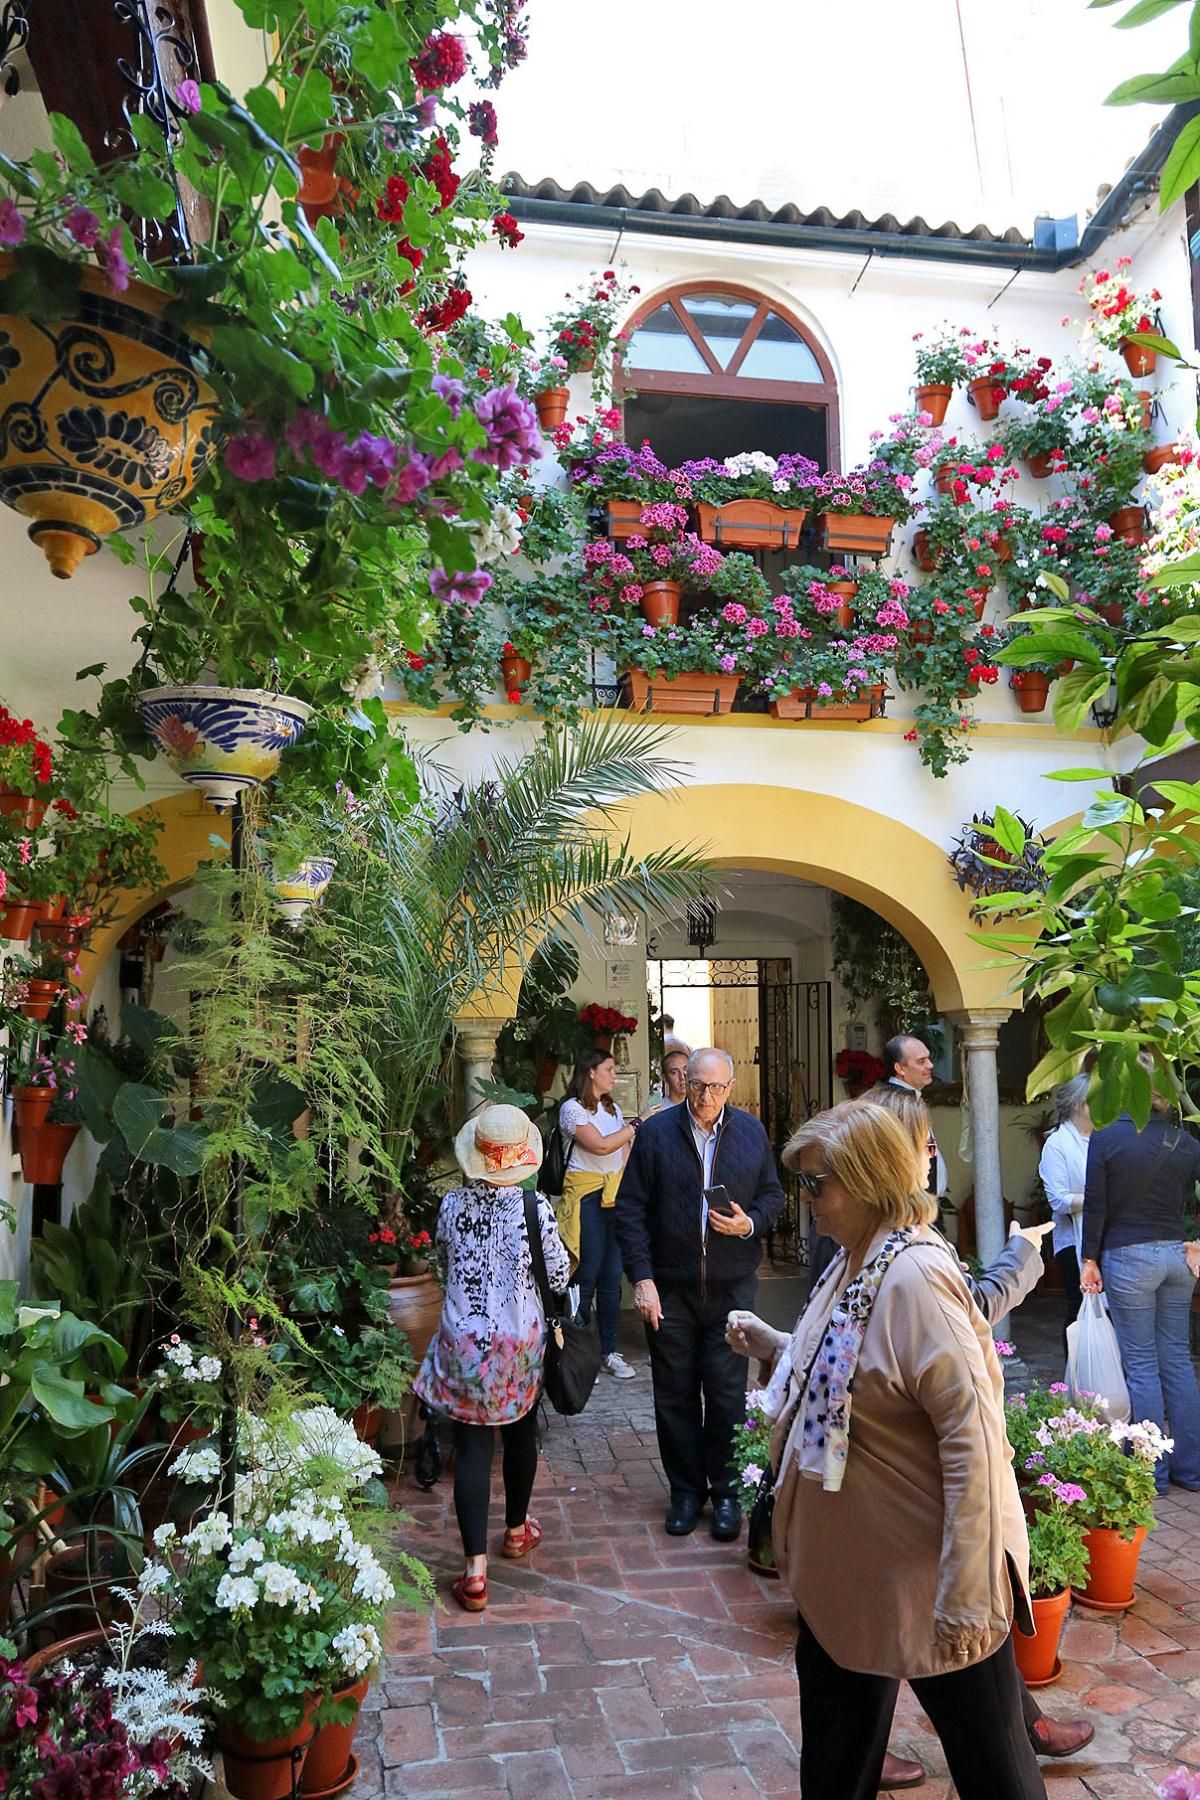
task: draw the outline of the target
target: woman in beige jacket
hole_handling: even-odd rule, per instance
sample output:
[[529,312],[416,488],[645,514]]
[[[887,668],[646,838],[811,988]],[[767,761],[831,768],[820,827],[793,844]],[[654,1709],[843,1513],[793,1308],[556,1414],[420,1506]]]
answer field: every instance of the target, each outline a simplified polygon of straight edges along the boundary
[[814,1225],[841,1245],[790,1339],[745,1313],[730,1314],[729,1342],[744,1354],[777,1358],[766,1396],[774,1417],[775,1549],[800,1615],[796,1656],[802,1719],[801,1792],[805,1800],[871,1800],[877,1790],[899,1683],[908,1679],[940,1736],[960,1800],[1044,1800],[1045,1787],[1024,1727],[1010,1629],[1029,1626],[1026,1531],[1004,1428],[1003,1383],[990,1332],[946,1243],[929,1228],[931,1202],[910,1134],[886,1108],[860,1100],[818,1116],[795,1133],[783,1157],[811,1197]]

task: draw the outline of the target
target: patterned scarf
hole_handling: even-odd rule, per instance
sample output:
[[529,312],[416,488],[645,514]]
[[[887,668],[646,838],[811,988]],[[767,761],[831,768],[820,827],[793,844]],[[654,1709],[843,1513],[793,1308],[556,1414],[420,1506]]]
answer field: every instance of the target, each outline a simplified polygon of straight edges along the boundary
[[[803,1408],[802,1439],[798,1454],[799,1469],[804,1478],[821,1481],[826,1492],[839,1492],[847,1463],[853,1385],[863,1338],[882,1280],[895,1258],[915,1240],[916,1227],[904,1227],[890,1233],[874,1258],[860,1271],[835,1306],[811,1366],[801,1404]],[[841,1256],[833,1261],[815,1290],[814,1298],[843,1265]]]

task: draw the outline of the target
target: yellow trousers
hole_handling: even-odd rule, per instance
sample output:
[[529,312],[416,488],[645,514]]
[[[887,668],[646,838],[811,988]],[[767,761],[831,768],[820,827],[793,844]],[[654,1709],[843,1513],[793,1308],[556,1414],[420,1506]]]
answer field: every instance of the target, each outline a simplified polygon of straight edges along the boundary
[[602,1192],[601,1207],[606,1208],[614,1207],[622,1173],[620,1169],[606,1173],[588,1170],[568,1170],[564,1179],[563,1193],[555,1208],[559,1232],[571,1260],[572,1275],[578,1266],[580,1255],[581,1203],[585,1197],[598,1191]]

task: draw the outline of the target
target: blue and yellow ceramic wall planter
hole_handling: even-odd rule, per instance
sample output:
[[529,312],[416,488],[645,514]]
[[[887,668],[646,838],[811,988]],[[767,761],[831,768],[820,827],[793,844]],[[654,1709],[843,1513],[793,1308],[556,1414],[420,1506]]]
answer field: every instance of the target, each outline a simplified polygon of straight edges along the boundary
[[277,773],[282,753],[297,742],[313,709],[301,700],[263,690],[192,685],[145,690],[136,700],[143,724],[170,766],[187,784],[197,787],[217,811],[231,811],[240,792],[261,787]]
[[[54,574],[65,579],[114,531],[139,525],[178,505],[194,488],[215,449],[216,394],[200,372],[209,362],[201,342],[162,318],[172,296],[134,281],[123,294],[113,293],[99,268],[82,267],[75,317],[43,321],[13,313],[0,313],[0,500],[30,518],[29,534],[45,554]],[[0,280],[13,272],[13,258],[0,255]]]
[[311,907],[322,899],[329,885],[336,867],[336,861],[333,857],[305,858],[295,871],[276,877],[274,885],[282,913],[292,928],[298,928]]

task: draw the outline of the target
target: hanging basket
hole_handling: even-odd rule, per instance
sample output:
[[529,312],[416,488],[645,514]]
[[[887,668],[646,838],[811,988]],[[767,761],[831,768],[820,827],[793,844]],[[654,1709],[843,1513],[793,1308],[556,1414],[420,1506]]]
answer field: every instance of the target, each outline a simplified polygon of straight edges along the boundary
[[915,390],[915,402],[917,411],[927,413],[933,426],[939,426],[943,423],[954,388],[950,384],[932,383],[917,386]]
[[788,508],[756,498],[742,498],[715,505],[697,503],[699,534],[704,542],[727,548],[783,550],[798,548],[808,509]]
[[670,713],[694,716],[713,716],[729,713],[741,683],[740,675],[685,672],[673,677],[651,676],[641,670],[626,671],[620,679],[625,705],[639,712]]
[[293,928],[299,927],[307,913],[323,898],[337,865],[333,857],[304,858],[295,871],[276,878],[274,885],[282,914]]
[[825,513],[820,516],[818,529],[820,546],[827,551],[848,551],[879,558],[888,553],[896,521],[890,518],[858,513]]
[[198,788],[216,811],[231,811],[240,792],[263,786],[276,773],[283,751],[298,742],[312,709],[303,701],[262,690],[191,685],[150,689],[138,696],[137,706],[146,730],[180,779]]
[[[99,269],[82,267],[78,303],[71,318],[37,322],[21,314],[0,313],[0,343],[7,367],[0,399],[0,499],[30,519],[29,536],[44,552],[54,575],[65,579],[115,531],[140,526],[178,505],[194,488],[213,454],[217,399],[211,386],[196,370],[208,366],[200,332],[190,336],[163,316],[173,297],[135,280],[118,296]],[[14,274],[15,258],[0,254],[0,280]]]
[[852,699],[844,694],[822,699],[815,688],[795,688],[788,694],[778,696],[770,702],[769,709],[771,717],[783,719],[815,719],[825,721],[863,722],[883,715],[885,687],[881,684],[864,690]]

